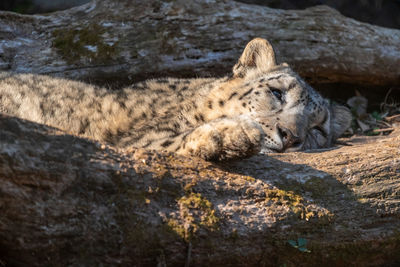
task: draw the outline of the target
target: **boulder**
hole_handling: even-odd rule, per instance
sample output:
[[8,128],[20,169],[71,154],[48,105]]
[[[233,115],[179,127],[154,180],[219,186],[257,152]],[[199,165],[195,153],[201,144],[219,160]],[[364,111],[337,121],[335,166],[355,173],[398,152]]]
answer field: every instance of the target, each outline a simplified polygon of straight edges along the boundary
[[288,266],[355,265],[366,266],[395,265],[400,263],[400,232],[400,131],[396,130],[390,136],[373,138],[359,143],[359,137],[347,142],[353,146],[341,146],[325,150],[279,154],[259,155],[245,160],[221,164],[216,164],[197,159],[138,149],[118,150],[107,145],[69,135],[56,129],[0,114],[0,264],[14,266],[72,265],[81,266],[115,265],[130,266],[224,266],[228,264],[242,266]]
[[360,86],[391,86],[400,84],[400,51],[398,47],[400,40],[400,30],[388,29],[359,22],[345,17],[333,9],[326,6],[319,6],[301,10],[282,10],[230,1],[202,0],[187,1],[135,0],[94,0],[87,4],[67,10],[43,15],[21,15],[9,12],[0,12],[0,69],[5,70],[55,75],[107,84],[129,83],[153,77],[166,76],[184,77],[226,75],[237,60],[246,43],[254,37],[263,37],[271,42],[278,54],[278,61],[287,62],[302,76],[313,84],[330,83],[348,83]]

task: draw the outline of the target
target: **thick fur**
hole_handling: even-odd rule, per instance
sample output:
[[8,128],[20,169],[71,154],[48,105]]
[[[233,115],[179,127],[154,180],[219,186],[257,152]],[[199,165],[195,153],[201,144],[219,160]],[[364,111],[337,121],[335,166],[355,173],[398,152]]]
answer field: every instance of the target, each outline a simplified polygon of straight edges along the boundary
[[232,77],[201,79],[175,79],[171,78],[151,80],[136,84],[118,91],[113,91],[80,82],[40,75],[26,74],[0,73],[0,112],[60,128],[73,134],[107,142],[120,147],[142,147],[151,149],[171,151],[179,154],[198,156],[208,160],[222,160],[244,158],[259,152],[276,152],[293,151],[330,146],[349,126],[351,117],[348,109],[342,106],[331,105],[307,84],[285,64],[277,65],[275,61],[275,54],[270,44],[264,39],[256,38],[248,44],[238,62],[234,67]]

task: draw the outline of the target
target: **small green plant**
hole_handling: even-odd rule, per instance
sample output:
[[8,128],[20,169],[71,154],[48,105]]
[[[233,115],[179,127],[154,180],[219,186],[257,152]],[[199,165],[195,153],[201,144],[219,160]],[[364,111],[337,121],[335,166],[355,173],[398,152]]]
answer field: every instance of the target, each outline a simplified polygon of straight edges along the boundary
[[371,116],[377,120],[383,120],[383,119],[382,115],[378,112],[377,111],[373,111],[371,114]]
[[311,251],[306,248],[307,240],[303,238],[298,238],[296,242],[296,240],[289,240],[288,243],[293,247],[297,249],[302,252],[305,252],[310,253]]

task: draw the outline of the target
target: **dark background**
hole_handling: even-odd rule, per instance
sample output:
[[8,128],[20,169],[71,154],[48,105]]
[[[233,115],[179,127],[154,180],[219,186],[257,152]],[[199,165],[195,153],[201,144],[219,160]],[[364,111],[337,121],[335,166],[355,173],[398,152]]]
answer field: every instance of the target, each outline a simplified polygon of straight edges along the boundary
[[0,0],[0,10],[6,10],[21,13],[27,14],[44,13],[71,8],[71,7],[81,5],[90,1],[91,0]]
[[265,5],[273,8],[288,9],[303,9],[311,6],[320,5],[327,5],[336,9],[345,16],[353,18],[357,20],[385,27],[400,29],[400,0],[238,0],[236,1],[247,3]]

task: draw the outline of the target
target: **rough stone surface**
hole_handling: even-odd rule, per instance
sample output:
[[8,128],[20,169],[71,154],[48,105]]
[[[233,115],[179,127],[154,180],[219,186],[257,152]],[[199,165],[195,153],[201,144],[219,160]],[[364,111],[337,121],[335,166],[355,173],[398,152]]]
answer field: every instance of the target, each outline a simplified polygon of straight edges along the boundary
[[[261,155],[245,160],[218,165],[193,158],[187,158],[140,149],[120,150],[92,141],[71,136],[52,128],[0,115],[0,264],[14,266],[72,265],[77,266],[121,265],[146,266],[176,266],[188,263],[192,266],[224,266],[228,264],[252,266],[305,266],[326,264],[336,266],[357,264],[361,266],[395,265],[400,263],[400,235],[400,130],[396,131],[389,136],[376,138],[361,144],[354,138],[348,141],[352,146],[337,147],[330,150]],[[291,245],[305,241],[306,245],[296,248]]]
[[337,82],[364,85],[377,85],[381,86],[398,85],[400,81],[400,51],[398,47],[400,40],[400,31],[374,26],[344,17],[339,12],[325,6],[314,7],[304,10],[280,10],[230,1],[201,0],[189,1],[171,1],[151,0],[147,1],[107,0],[94,0],[88,4],[67,10],[45,15],[20,15],[8,12],[0,12],[0,69],[21,72],[28,72],[58,75],[65,77],[110,83],[116,81],[127,83],[157,76],[197,76],[220,75],[228,73],[240,54],[246,43],[254,37],[262,37],[270,40],[277,51],[279,60],[288,62],[301,75],[313,83],[328,83]]

